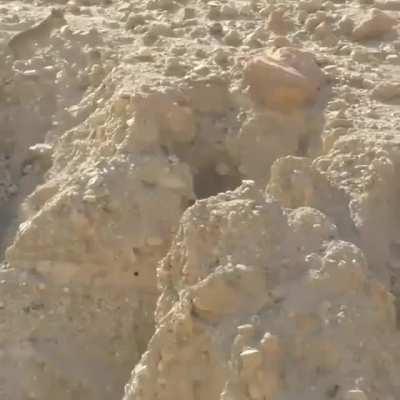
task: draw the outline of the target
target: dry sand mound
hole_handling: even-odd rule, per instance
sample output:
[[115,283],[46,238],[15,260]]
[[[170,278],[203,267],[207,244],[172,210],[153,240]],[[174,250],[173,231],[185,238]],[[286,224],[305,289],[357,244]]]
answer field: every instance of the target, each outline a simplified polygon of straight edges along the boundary
[[34,1],[2,0],[0,10],[0,399],[11,400],[175,400],[290,400],[294,399],[393,400],[399,398],[400,339],[398,334],[400,246],[399,201],[400,136],[398,126],[400,114],[399,0],[214,0],[38,0]]

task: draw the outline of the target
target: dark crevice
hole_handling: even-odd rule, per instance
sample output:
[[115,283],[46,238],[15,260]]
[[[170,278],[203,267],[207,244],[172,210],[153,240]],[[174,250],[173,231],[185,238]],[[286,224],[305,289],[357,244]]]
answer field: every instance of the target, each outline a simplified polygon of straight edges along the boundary
[[219,175],[216,171],[216,165],[211,165],[201,170],[196,174],[194,176],[194,189],[197,199],[202,199],[214,196],[220,193],[237,188],[241,183],[241,179],[239,174],[227,175]]

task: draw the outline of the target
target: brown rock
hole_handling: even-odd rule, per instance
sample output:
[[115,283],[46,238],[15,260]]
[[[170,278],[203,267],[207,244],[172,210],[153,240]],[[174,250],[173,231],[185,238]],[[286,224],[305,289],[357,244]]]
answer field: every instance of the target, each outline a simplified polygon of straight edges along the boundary
[[277,9],[270,13],[270,14],[267,21],[266,26],[267,29],[272,32],[281,35],[286,35],[292,28],[292,23],[286,16],[284,11],[280,9]]
[[354,29],[352,35],[353,39],[357,41],[361,41],[377,39],[381,38],[384,35],[393,31],[393,27],[396,25],[397,21],[392,17],[386,13],[377,9],[372,9],[365,19],[360,22]]
[[384,82],[380,83],[372,90],[371,94],[371,98],[381,101],[389,101],[400,97],[400,83],[398,82]]
[[305,107],[312,104],[316,101],[321,89],[323,79],[319,68],[310,54],[291,48],[282,48],[277,51],[277,57],[258,57],[249,61],[245,68],[244,75],[245,84],[249,85],[250,96],[254,102],[266,108],[284,111]]

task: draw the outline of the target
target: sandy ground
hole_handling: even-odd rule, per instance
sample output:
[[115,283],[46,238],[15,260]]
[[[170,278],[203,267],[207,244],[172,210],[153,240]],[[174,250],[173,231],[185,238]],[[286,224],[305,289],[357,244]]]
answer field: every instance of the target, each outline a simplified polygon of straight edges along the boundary
[[400,391],[396,378],[400,365],[398,327],[400,247],[399,202],[400,132],[399,0],[215,0],[116,0],[0,1],[0,396],[4,400],[108,400],[120,398],[127,400],[245,400],[338,399],[345,400],[398,399]]

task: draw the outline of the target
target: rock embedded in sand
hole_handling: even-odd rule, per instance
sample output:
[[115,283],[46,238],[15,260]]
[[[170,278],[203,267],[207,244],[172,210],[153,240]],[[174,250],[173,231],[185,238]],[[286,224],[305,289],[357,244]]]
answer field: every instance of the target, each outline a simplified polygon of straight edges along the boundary
[[371,92],[371,97],[374,99],[382,101],[389,101],[400,97],[400,83],[398,82],[382,82],[377,85]]
[[244,71],[244,83],[248,85],[250,94],[254,102],[261,107],[281,111],[288,111],[309,106],[316,102],[323,86],[323,80],[321,72],[314,60],[311,54],[292,48],[280,48],[273,56],[261,55],[250,60],[246,65]]
[[375,40],[379,40],[385,35],[394,31],[394,26],[399,22],[390,15],[378,9],[372,9],[364,18],[359,24],[354,27],[352,34],[352,38],[357,41]]
[[238,46],[242,43],[242,39],[238,31],[236,30],[231,30],[227,32],[224,38],[225,45],[226,44],[230,46],[234,46],[234,47]]
[[291,29],[293,25],[286,15],[284,10],[277,8],[270,13],[267,20],[266,25],[266,29],[276,34],[282,35],[286,35]]

